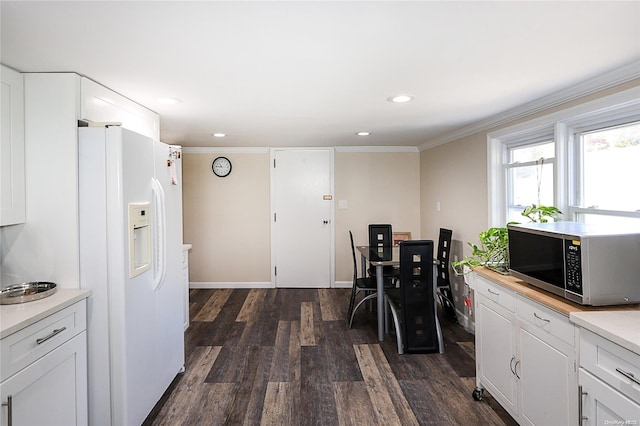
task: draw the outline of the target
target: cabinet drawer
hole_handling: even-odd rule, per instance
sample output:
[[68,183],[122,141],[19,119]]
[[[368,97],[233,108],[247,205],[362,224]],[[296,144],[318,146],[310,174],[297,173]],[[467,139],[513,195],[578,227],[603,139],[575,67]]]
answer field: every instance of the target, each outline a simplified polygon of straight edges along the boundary
[[82,300],[43,319],[5,338],[0,341],[2,356],[0,362],[0,376],[3,381],[86,329],[86,301]]
[[510,311],[515,313],[515,292],[502,286],[494,283],[480,276],[476,276],[475,281],[476,291],[499,305],[504,307]]
[[588,371],[635,401],[640,403],[640,384],[635,381],[640,381],[640,356],[600,336],[585,329],[580,329],[580,365]]
[[516,302],[516,309],[517,315],[520,320],[525,321],[538,329],[542,330],[568,343],[571,347],[575,347],[575,326],[570,322],[568,317],[559,313],[525,297],[518,295]]

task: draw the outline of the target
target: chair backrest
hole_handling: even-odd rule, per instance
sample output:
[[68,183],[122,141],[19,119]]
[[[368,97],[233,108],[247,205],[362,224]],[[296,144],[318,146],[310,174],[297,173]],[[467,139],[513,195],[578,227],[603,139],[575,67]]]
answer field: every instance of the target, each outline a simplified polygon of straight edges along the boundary
[[353,260],[353,277],[354,283],[357,278],[357,265],[355,251],[353,236],[351,231],[349,230],[350,239],[351,243],[351,247]]
[[408,352],[437,352],[439,348],[439,342],[436,329],[437,313],[435,304],[433,263],[434,245],[433,240],[413,240],[400,242],[400,286],[402,291],[403,305],[403,313],[405,320],[405,328],[406,348]]
[[392,236],[392,228],[390,224],[369,224],[369,247],[390,247],[393,245]]
[[437,272],[437,281],[436,285],[439,287],[448,287],[450,283],[449,264],[451,247],[452,230],[441,228],[440,227],[437,253],[436,257],[438,261]]

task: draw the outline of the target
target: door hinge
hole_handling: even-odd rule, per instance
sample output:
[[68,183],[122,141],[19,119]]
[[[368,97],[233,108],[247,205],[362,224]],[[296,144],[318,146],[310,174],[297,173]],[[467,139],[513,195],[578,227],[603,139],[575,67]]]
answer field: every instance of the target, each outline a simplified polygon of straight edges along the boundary
[[273,164],[273,168],[276,168],[276,160],[274,157]]
[[276,221],[276,213],[274,213],[274,219],[273,219],[275,223]]
[[277,267],[274,267],[274,275],[277,276]]

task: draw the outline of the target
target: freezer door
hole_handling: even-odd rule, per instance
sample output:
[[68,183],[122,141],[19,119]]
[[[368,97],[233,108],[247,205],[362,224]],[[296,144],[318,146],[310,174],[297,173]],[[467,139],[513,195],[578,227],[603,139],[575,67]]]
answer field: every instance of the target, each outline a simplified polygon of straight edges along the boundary
[[163,280],[159,283],[156,293],[156,297],[158,308],[157,324],[159,337],[157,353],[159,358],[160,369],[157,374],[164,388],[168,387],[177,373],[183,369],[184,365],[184,306],[183,302],[184,292],[182,276],[182,250],[183,244],[181,152],[180,147],[171,146],[155,140],[154,145],[154,156],[155,180],[162,190],[164,201],[163,211],[164,235],[158,237],[164,245],[163,254]]

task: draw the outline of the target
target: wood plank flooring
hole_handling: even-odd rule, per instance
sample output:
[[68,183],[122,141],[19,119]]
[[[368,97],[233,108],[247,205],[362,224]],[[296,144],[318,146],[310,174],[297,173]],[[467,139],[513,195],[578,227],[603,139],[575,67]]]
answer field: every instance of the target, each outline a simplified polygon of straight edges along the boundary
[[145,421],[144,425],[447,425],[516,425],[513,419],[485,392],[485,400],[477,402],[470,396],[475,386],[474,336],[440,314],[445,342],[445,354],[418,354],[398,355],[393,337],[378,343],[376,336],[375,314],[361,308],[357,313],[352,330],[347,328],[346,318],[350,289],[264,289],[210,290],[192,289],[190,293],[190,326],[185,335],[186,371],[178,376]]

